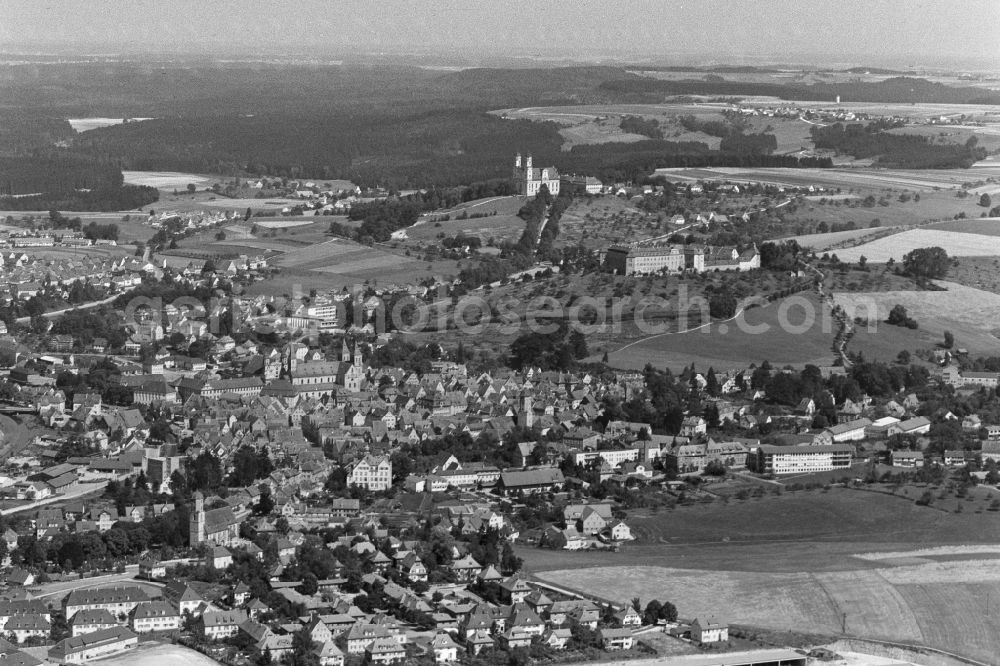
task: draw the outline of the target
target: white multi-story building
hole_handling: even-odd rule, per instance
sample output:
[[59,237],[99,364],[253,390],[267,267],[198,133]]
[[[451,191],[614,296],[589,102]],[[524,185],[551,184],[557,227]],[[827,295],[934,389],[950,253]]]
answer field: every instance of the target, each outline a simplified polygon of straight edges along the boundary
[[181,614],[171,603],[164,601],[154,601],[140,604],[133,611],[131,617],[131,627],[134,632],[141,634],[156,631],[167,631],[180,629],[181,623]]
[[558,171],[554,166],[542,168],[533,168],[532,156],[528,155],[522,164],[522,157],[520,153],[516,155],[513,173],[513,178],[519,194],[530,196],[534,196],[538,194],[544,184],[552,196],[558,195],[560,188],[560,177]]
[[352,466],[347,479],[348,485],[356,485],[372,491],[385,491],[392,485],[392,465],[388,456],[373,456],[369,455],[358,461]]
[[845,444],[832,444],[830,445],[811,445],[783,446],[763,445],[759,446],[755,455],[756,471],[760,473],[777,475],[799,473],[808,473],[850,468],[853,455],[853,448]]
[[143,588],[136,586],[116,586],[96,589],[83,589],[73,590],[65,601],[65,617],[72,617],[79,611],[84,610],[105,609],[114,616],[121,617],[128,615],[139,603],[147,602],[151,599]]
[[207,611],[202,616],[205,637],[214,640],[233,636],[239,631],[239,625],[247,621],[248,617],[246,611],[240,609],[229,611]]

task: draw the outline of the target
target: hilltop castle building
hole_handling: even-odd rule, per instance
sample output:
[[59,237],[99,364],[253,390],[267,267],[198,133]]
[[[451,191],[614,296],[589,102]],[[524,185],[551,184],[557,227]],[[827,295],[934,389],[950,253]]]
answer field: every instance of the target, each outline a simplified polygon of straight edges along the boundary
[[531,155],[528,155],[523,163],[521,154],[517,153],[513,173],[513,179],[519,195],[536,196],[543,185],[547,187],[550,194],[554,196],[558,195],[560,186],[560,179],[558,171],[554,166],[542,168],[533,168]]

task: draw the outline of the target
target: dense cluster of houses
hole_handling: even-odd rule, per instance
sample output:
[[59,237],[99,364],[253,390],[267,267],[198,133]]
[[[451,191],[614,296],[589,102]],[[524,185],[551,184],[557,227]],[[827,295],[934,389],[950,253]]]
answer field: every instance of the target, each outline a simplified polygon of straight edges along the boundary
[[123,257],[109,258],[85,255],[54,259],[45,259],[33,256],[30,252],[12,251],[3,253],[3,262],[0,266],[0,282],[6,285],[7,300],[25,300],[42,293],[49,293],[60,298],[68,298],[70,289],[75,283],[88,284],[119,292],[127,290],[141,283],[143,275],[154,273],[155,266],[138,258]]

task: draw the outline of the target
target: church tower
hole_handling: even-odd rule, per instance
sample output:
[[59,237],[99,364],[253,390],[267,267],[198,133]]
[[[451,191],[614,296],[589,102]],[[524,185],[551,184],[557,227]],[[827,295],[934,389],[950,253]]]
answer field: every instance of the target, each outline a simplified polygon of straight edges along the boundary
[[363,358],[359,343],[355,342],[354,348],[353,361],[353,365],[361,370],[363,367]]
[[521,398],[520,412],[518,420],[518,425],[527,428],[532,428],[534,423],[533,400],[532,396],[528,394],[523,394]]
[[526,164],[525,169],[529,172],[529,176],[527,177],[531,178],[531,176],[530,172],[532,168],[532,156],[529,154],[526,159]]
[[351,358],[350,351],[345,337],[343,341],[340,358],[340,362],[348,362]]
[[196,546],[204,542],[206,538],[205,523],[204,496],[200,491],[196,491],[193,496],[194,502],[194,509],[189,518],[189,540],[190,546]]
[[522,167],[522,157],[520,153],[516,154],[514,169],[517,174]]

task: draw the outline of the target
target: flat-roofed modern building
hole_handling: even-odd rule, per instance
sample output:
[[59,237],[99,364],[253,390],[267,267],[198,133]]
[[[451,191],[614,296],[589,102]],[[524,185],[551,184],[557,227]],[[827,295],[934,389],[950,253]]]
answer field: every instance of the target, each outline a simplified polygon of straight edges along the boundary
[[853,448],[846,444],[832,444],[830,445],[809,445],[787,446],[760,445],[755,455],[755,468],[758,473],[779,475],[788,474],[800,474],[850,468],[853,456]]

